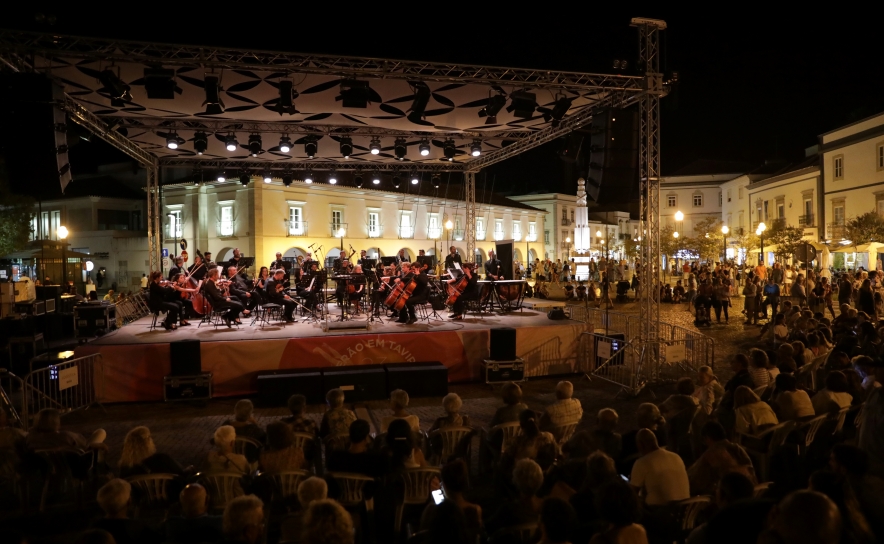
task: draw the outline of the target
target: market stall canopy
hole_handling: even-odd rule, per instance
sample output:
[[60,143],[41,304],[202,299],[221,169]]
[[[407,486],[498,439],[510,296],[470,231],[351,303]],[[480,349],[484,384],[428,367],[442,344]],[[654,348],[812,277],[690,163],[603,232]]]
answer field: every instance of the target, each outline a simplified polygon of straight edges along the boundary
[[92,255],[75,251],[69,249],[64,251],[61,243],[53,241],[45,241],[41,244],[40,242],[32,242],[32,246],[27,249],[0,256],[0,260],[13,260],[48,259],[74,258],[89,259]]

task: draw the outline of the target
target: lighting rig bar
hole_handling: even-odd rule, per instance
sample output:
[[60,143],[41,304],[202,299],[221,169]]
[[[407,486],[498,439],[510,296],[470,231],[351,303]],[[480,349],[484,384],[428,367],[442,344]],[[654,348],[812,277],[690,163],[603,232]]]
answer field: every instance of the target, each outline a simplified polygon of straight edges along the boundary
[[362,171],[368,173],[375,171],[390,172],[398,172],[404,175],[413,171],[442,173],[447,172],[462,172],[463,168],[459,167],[456,163],[417,163],[412,166],[405,165],[398,163],[378,163],[349,161],[345,162],[323,161],[280,161],[276,162],[229,160],[211,160],[172,158],[161,158],[158,163],[162,167],[186,167],[205,170],[228,170],[232,171],[247,170],[253,170],[259,172],[266,170],[279,171],[296,171],[301,170],[322,171]]
[[85,59],[99,59],[106,62],[174,65],[179,66],[201,66],[207,69],[239,69],[281,71],[311,74],[431,81],[490,85],[509,85],[581,90],[614,90],[640,93],[642,89],[643,77],[632,76],[458,64],[280,52],[154,43],[26,32],[0,29],[0,50],[14,51],[28,56],[63,57]]

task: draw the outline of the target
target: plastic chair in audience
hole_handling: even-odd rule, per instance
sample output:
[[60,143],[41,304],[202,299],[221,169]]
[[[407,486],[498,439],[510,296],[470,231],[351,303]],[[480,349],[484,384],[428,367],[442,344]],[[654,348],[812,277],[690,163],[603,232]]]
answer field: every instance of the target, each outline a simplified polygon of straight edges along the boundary
[[[431,445],[441,443],[441,453],[433,452],[432,457],[434,464],[444,464],[457,457],[464,457],[467,461],[468,467],[471,450],[471,439],[475,431],[472,427],[460,426],[454,427],[452,426],[438,429],[428,434],[428,440]],[[437,436],[439,440],[434,440]]]
[[367,511],[373,510],[373,504],[372,500],[366,500],[363,493],[364,486],[368,483],[376,481],[374,478],[362,474],[339,472],[329,472],[328,476],[335,480],[339,487],[340,491],[340,495],[337,501],[346,508],[355,508],[365,502]]
[[760,498],[764,496],[773,483],[769,481],[767,482],[759,483],[754,487],[753,498]]
[[228,472],[203,472],[195,475],[195,479],[201,483],[206,489],[209,496],[209,509],[216,513],[221,513],[224,509],[229,501],[244,494],[241,484],[244,475],[240,473]]
[[163,508],[164,515],[172,501],[169,496],[169,483],[177,478],[176,474],[164,473],[155,473],[151,474],[133,476],[126,479],[130,484],[137,499],[134,518],[139,518],[143,507],[152,508]]
[[279,501],[284,501],[292,497],[297,495],[298,488],[301,482],[313,474],[305,470],[289,470],[291,471],[271,472],[264,473],[264,475],[272,481],[274,486],[274,500]]
[[551,432],[560,447],[570,440],[577,428],[579,422],[578,422],[555,426],[552,428]]
[[697,519],[702,512],[712,504],[712,497],[707,495],[702,495],[684,500],[677,503],[678,510],[677,517],[682,534],[686,536],[691,531],[697,526]]
[[816,438],[820,428],[830,417],[824,414],[813,418],[796,426],[796,431],[799,439],[798,444],[798,451],[799,455],[805,455],[810,448]]
[[[42,458],[46,465],[46,472],[40,500],[39,511],[44,513],[47,500],[51,494],[53,485],[60,487],[61,492],[67,491],[68,485],[74,488],[77,496],[76,503],[80,506],[84,505],[84,485],[87,478],[88,471],[91,470],[93,457],[91,452],[81,454],[68,450],[54,449],[38,450],[34,453]],[[80,470],[76,470],[71,466],[71,462],[77,464],[78,468],[85,469],[81,475]]]
[[349,446],[349,433],[341,433],[333,435],[328,435],[322,440],[326,457],[326,459],[331,451],[341,451],[346,450]]
[[426,503],[430,496],[430,483],[435,478],[441,481],[441,470],[437,468],[425,467],[409,468],[402,473],[402,479],[404,486],[404,495],[402,501],[397,506],[394,530],[397,535],[401,532],[404,510],[407,505],[422,505]]
[[837,436],[842,432],[847,416],[850,407],[845,407],[840,410],[829,415],[829,419],[836,421],[836,423],[832,434]]
[[245,456],[251,465],[253,470],[255,469],[263,447],[261,443],[254,439],[244,436],[236,436],[234,443],[234,453]]
[[502,440],[500,453],[503,453],[513,442],[518,435],[521,434],[521,429],[519,421],[503,423],[493,427],[491,430],[492,435],[497,432],[502,433]]
[[769,478],[771,458],[781,450],[788,436],[795,428],[796,423],[792,421],[787,421],[768,428],[757,435],[749,435],[741,434],[737,437],[752,459],[759,479],[766,482]]
[[321,455],[319,449],[319,443],[316,436],[310,433],[298,432],[293,432],[293,446],[301,449],[305,457],[315,469],[322,470]]

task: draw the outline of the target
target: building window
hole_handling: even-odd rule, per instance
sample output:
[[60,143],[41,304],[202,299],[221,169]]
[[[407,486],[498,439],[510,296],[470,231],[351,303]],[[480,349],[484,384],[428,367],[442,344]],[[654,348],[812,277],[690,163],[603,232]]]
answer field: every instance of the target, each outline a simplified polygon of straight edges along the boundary
[[53,234],[50,229],[49,211],[41,213],[41,231],[40,235],[42,239],[49,240],[54,239]]
[[411,212],[401,212],[400,216],[399,227],[399,236],[402,238],[409,238],[413,237],[414,233],[414,229]]
[[504,238],[503,219],[495,219],[494,232],[494,240],[501,240]]
[[550,232],[549,230],[545,230],[544,235],[544,242],[547,246],[548,245],[550,244]]
[[177,210],[168,212],[167,239],[177,240],[183,236],[181,217],[181,211]]
[[343,224],[343,210],[332,210],[332,230],[335,234],[342,228]]
[[516,221],[512,222],[512,235],[514,241],[520,241],[522,236],[521,227],[521,223]]
[[38,224],[38,220],[36,214],[31,220],[31,227],[30,240],[37,240],[39,237]]
[[371,211],[368,214],[368,236],[371,238],[375,238],[380,236],[379,212]]
[[739,187],[738,190],[738,199],[743,199],[743,187]]
[[722,207],[722,193],[723,192],[719,191],[718,196],[718,203],[719,207]]
[[530,241],[536,241],[536,223],[534,222],[529,222],[528,227],[528,235],[527,240]]
[[232,206],[221,206],[221,218],[219,232],[221,236],[232,236],[234,232],[234,223],[233,219]]
[[484,240],[486,235],[486,229],[485,222],[484,218],[476,218],[476,240]]
[[441,234],[441,229],[438,214],[430,214],[428,217],[428,238],[433,239],[439,239]]
[[767,200],[763,202],[763,215],[764,221],[769,221],[769,200],[768,202]]
[[302,207],[290,207],[289,226],[289,235],[294,236],[299,236],[304,234],[305,227],[303,219],[303,211]]
[[667,206],[670,208],[675,208],[677,205],[677,196],[675,195],[668,195],[667,198]]
[[738,215],[738,228],[743,229],[744,227],[744,212],[739,210]]
[[844,214],[844,207],[843,203],[833,206],[833,223],[836,225],[844,225],[845,221]]
[[880,171],[884,170],[884,142],[882,142],[877,144],[876,149],[876,170]]
[[785,217],[784,210],[784,204],[782,203],[778,203],[777,206],[777,219],[781,219]]
[[568,217],[567,212],[567,208],[563,207],[562,212],[562,218],[563,220],[567,220]]
[[730,202],[731,202],[731,189],[728,189],[727,192],[727,201]]
[[574,223],[575,219],[575,211],[573,210],[571,210],[570,216],[570,220],[572,224]]
[[702,207],[703,205],[703,197],[702,193],[697,193],[699,194],[694,194],[692,197],[693,207]]
[[844,180],[844,159],[843,155],[837,155],[833,157],[833,179],[837,181],[838,180]]

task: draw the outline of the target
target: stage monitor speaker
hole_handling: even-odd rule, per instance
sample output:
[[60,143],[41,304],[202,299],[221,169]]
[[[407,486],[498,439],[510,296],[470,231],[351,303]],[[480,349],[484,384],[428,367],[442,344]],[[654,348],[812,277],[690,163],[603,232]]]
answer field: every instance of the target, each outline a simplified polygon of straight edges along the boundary
[[402,389],[407,391],[410,397],[440,397],[448,394],[448,369],[440,362],[435,361],[431,362],[401,363],[386,364],[387,376],[387,385],[390,392],[397,389]]
[[339,367],[323,370],[323,387],[325,391],[337,388],[344,390],[345,402],[361,402],[373,400],[387,400],[387,372],[382,364],[344,367]]
[[[348,321],[331,321],[323,322],[322,327],[323,331],[326,332],[334,330],[368,330],[369,326],[368,321],[363,320],[352,319]],[[328,317],[334,318],[333,314]]]
[[321,368],[304,368],[302,369],[287,369],[267,371],[260,371],[257,376],[258,401],[262,406],[271,407],[286,407],[290,395],[301,394],[305,396],[308,404],[321,404],[325,402],[325,392]]
[[598,204],[637,200],[639,195],[638,170],[638,115],[634,109],[612,109],[595,114],[592,120],[586,186],[587,195]]
[[502,275],[504,280],[511,280],[515,279],[513,275],[513,240],[497,241],[495,247],[496,258],[500,261],[500,275]]
[[517,332],[515,328],[504,327],[500,328],[494,328],[490,329],[490,360],[503,361],[511,361],[516,359],[516,336]]
[[200,340],[181,340],[179,341],[170,342],[170,346],[171,376],[194,376],[202,373],[201,363]]

